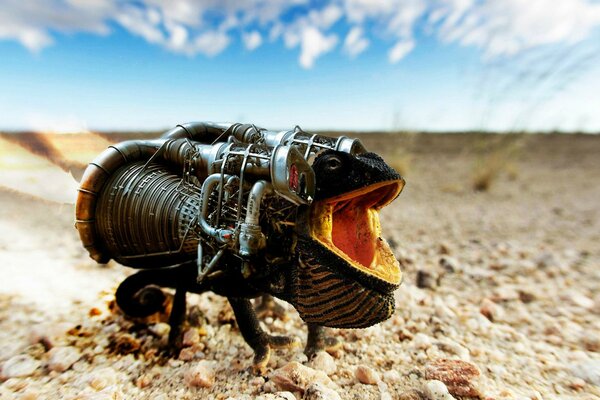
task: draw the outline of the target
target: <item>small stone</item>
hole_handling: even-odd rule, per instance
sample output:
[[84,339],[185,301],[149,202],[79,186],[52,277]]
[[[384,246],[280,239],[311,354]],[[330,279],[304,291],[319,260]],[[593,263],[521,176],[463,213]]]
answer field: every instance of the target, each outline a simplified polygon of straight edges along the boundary
[[97,370],[83,377],[85,381],[87,381],[90,386],[97,391],[101,391],[107,387],[116,384],[116,375],[115,371],[111,368],[102,368],[104,369]]
[[594,301],[590,298],[580,293],[576,292],[571,292],[568,297],[571,302],[576,306],[587,309],[590,309],[594,307]]
[[212,386],[215,381],[215,373],[213,363],[208,361],[202,360],[188,369],[184,374],[184,379],[186,383],[189,387],[203,387],[207,388]]
[[534,261],[536,261],[535,262],[539,268],[547,268],[549,267],[556,266],[559,264],[554,254],[549,252],[544,252],[536,257]]
[[582,339],[582,343],[587,351],[600,353],[600,335],[596,333],[586,332],[583,337]]
[[367,366],[360,365],[355,370],[355,376],[358,381],[364,384],[368,384],[372,385],[376,384],[380,379],[379,375],[374,370]]
[[576,377],[576,378],[571,379],[568,385],[569,387],[570,388],[577,391],[581,390],[585,387],[586,383],[583,379],[579,378]]
[[570,367],[571,372],[574,376],[594,385],[600,386],[600,360],[590,360],[575,364]]
[[4,379],[22,377],[26,377],[32,375],[40,366],[40,362],[28,355],[16,355],[4,362],[1,370],[0,377]]
[[413,389],[407,391],[400,394],[398,398],[398,400],[425,400],[427,399],[425,395],[425,394],[420,391]]
[[440,257],[439,263],[442,268],[448,272],[451,273],[455,272],[459,270],[459,262],[453,257],[447,255]]
[[37,392],[28,390],[20,396],[19,397],[18,399],[21,400],[36,400],[39,398],[39,394]]
[[287,391],[281,391],[279,392],[263,394],[254,398],[254,400],[296,400],[296,397],[291,392]]
[[481,304],[480,309],[480,313],[486,317],[489,320],[493,322],[501,319],[504,315],[504,311],[502,307],[491,300],[487,298],[484,298]]
[[319,383],[314,383],[308,387],[304,395],[303,400],[341,400],[340,395],[334,390],[323,385]]
[[184,347],[186,348],[181,349],[178,359],[184,361],[189,361],[193,360],[195,355],[195,351],[193,349],[189,347]]
[[199,343],[200,341],[200,336],[197,328],[190,328],[185,331],[183,337],[182,342],[184,346],[192,346]]
[[[3,382],[2,386],[14,392],[18,392],[21,391],[27,387],[27,383],[26,379],[14,378],[10,378]],[[2,393],[1,391],[0,394]]]
[[262,387],[265,383],[265,379],[262,377],[260,376],[252,378],[249,382],[249,384],[254,387]]
[[449,353],[457,355],[461,359],[466,361],[470,360],[470,353],[468,349],[461,345],[449,339],[445,338],[435,344],[442,350]]
[[416,284],[418,288],[425,289],[434,289],[439,286],[438,278],[437,275],[430,271],[422,270],[418,270],[416,277]]
[[336,363],[332,356],[328,353],[324,351],[318,351],[310,361],[309,364],[310,367],[324,372],[328,375],[333,374],[337,369]]
[[449,393],[458,396],[475,397],[480,396],[480,391],[478,387],[480,375],[478,368],[474,364],[459,360],[439,359],[427,365],[425,371],[425,378],[429,380],[437,380],[442,382],[447,386]]
[[325,372],[316,370],[305,366],[297,362],[291,362],[272,372],[269,377],[280,389],[295,392],[304,392],[312,383],[320,383],[328,387],[335,388],[335,385],[331,379],[327,376]]
[[412,341],[413,346],[419,349],[423,350],[427,349],[432,346],[433,341],[431,337],[423,333],[419,332],[414,337]]
[[388,383],[392,384],[396,384],[400,382],[402,378],[399,372],[395,370],[388,370],[383,373],[383,380]]
[[430,380],[426,382],[423,392],[427,399],[432,400],[454,400],[455,398],[449,393],[448,389],[444,383],[440,381],[436,380]]
[[147,387],[151,384],[153,379],[151,375],[149,374],[142,374],[136,381],[135,383],[138,388],[142,388],[142,389]]
[[526,304],[533,302],[536,298],[536,296],[532,293],[528,291],[524,290],[518,290],[518,296],[520,301]]
[[160,338],[166,338],[170,332],[170,328],[169,324],[165,323],[159,323],[152,325],[149,327],[150,331]]
[[76,348],[71,346],[66,346],[62,347],[55,347],[51,349],[48,353],[49,356],[48,367],[49,370],[59,372],[63,372],[67,370],[76,362],[80,359],[81,355],[80,351]]

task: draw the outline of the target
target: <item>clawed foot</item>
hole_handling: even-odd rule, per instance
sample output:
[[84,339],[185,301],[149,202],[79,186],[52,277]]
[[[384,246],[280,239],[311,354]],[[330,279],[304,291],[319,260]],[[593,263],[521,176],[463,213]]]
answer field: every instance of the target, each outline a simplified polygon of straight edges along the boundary
[[313,324],[308,324],[308,337],[306,346],[304,352],[310,360],[317,352],[321,351],[334,352],[338,350],[342,347],[342,342],[337,338],[325,334],[325,328],[321,326]]
[[277,336],[269,335],[265,333],[260,338],[254,349],[255,354],[252,367],[253,372],[258,375],[264,375],[266,372],[266,368],[270,358],[271,348],[280,349],[291,349],[299,346],[300,342],[297,338],[286,336]]
[[275,318],[285,321],[289,317],[287,317],[285,308],[280,304],[275,301],[272,296],[268,295],[263,295],[259,304],[255,308],[256,316],[262,319],[269,316]]

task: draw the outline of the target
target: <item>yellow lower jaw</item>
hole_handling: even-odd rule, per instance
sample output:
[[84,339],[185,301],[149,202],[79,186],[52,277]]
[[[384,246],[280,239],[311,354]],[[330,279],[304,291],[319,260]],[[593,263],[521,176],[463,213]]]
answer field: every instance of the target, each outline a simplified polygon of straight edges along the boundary
[[370,229],[376,239],[375,248],[375,254],[373,259],[368,267],[356,262],[333,244],[332,236],[333,224],[333,213],[334,203],[316,202],[311,206],[310,225],[310,233],[312,238],[318,241],[339,257],[343,259],[349,264],[365,273],[373,275],[387,282],[394,284],[400,284],[401,280],[401,273],[398,261],[393,254],[386,241],[380,237],[381,233],[381,229],[379,219],[379,211],[372,209],[367,210]]

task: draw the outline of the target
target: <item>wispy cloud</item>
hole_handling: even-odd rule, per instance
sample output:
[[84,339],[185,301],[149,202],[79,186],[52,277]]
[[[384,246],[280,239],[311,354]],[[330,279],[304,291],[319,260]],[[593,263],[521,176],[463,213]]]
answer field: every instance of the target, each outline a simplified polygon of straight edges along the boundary
[[427,34],[443,42],[479,48],[485,59],[514,56],[535,48],[557,44],[564,45],[575,44],[588,38],[600,24],[600,4],[592,0],[333,0],[326,3],[306,0],[253,0],[244,2],[232,0],[175,0],[171,1],[147,0],[4,0],[0,10],[0,39],[16,40],[31,51],[38,52],[54,43],[54,33],[89,32],[99,34],[110,34],[110,26],[115,24],[151,43],[181,54],[215,56],[239,38],[248,50],[253,50],[264,44],[263,39],[282,40],[288,49],[299,49],[299,64],[305,68],[312,68],[319,57],[335,50],[339,43],[339,34],[345,38],[339,49],[354,58],[362,53],[374,39],[389,43],[388,58],[391,63],[398,63],[419,45],[418,34]]

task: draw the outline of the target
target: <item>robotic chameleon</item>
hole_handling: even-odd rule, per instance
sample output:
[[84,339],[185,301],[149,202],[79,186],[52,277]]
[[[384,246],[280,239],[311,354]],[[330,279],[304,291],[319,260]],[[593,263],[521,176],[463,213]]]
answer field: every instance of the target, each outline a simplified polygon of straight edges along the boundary
[[178,346],[186,309],[186,292],[201,293],[209,290],[226,297],[232,306],[241,334],[254,351],[254,368],[260,372],[267,365],[271,347],[287,347],[298,343],[287,336],[271,336],[262,330],[250,299],[262,295],[266,301],[271,295],[293,305],[308,325],[307,355],[339,344],[338,340],[325,334],[324,327],[345,328],[365,328],[389,318],[395,310],[393,292],[401,283],[399,264],[381,234],[378,211],[397,197],[404,186],[404,179],[376,154],[367,152],[359,140],[345,137],[334,138],[306,133],[298,127],[290,131],[269,131],[252,125],[208,123],[181,124],[155,140],[133,140],[110,146],[88,166],[82,179],[76,206],[76,226],[83,244],[93,259],[102,264],[112,259],[126,266],[141,269],[121,283],[116,293],[117,304],[128,315],[138,317],[150,315],[162,309],[166,298],[160,287],[174,288],[175,292],[169,321],[171,346]]

